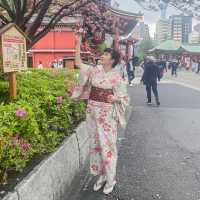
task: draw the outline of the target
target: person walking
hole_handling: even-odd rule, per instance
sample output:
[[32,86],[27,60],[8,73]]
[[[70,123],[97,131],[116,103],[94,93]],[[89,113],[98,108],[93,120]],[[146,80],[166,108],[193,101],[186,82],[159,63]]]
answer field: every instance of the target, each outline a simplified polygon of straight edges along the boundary
[[84,99],[88,99],[86,114],[86,121],[90,138],[90,173],[95,176],[99,177],[93,188],[94,191],[99,191],[104,185],[103,194],[110,194],[117,182],[116,177],[117,155],[117,132],[119,124],[124,127],[126,125],[125,116],[125,109],[129,102],[129,98],[127,92],[127,85],[120,75],[119,70],[115,68],[118,63],[120,56],[118,52],[110,48],[105,49],[103,54],[101,57],[101,65],[94,67],[83,65],[80,56],[81,35],[76,35],[76,64],[80,69],[79,83],[74,89],[71,96],[76,100]]
[[120,62],[118,63],[120,64],[117,64],[115,68],[118,69],[119,73],[120,73],[123,80],[127,83],[128,83],[128,76],[126,67],[126,63],[122,58]]
[[40,69],[44,68],[43,67],[42,61],[39,61],[38,68]]
[[167,72],[167,66],[166,61],[162,60],[158,60],[156,63],[158,67],[161,79],[164,75],[164,71]]
[[139,58],[135,56],[136,57],[133,57],[128,61],[127,66],[127,71],[128,75],[129,85],[132,86],[132,82],[135,77],[135,68],[136,66],[139,62]]
[[148,104],[150,105],[152,103],[151,94],[151,90],[153,91],[155,98],[157,106],[160,106],[159,95],[158,96],[157,84],[157,80],[161,81],[160,80],[160,75],[158,66],[156,65],[154,61],[154,57],[150,56],[148,58],[147,56],[144,66],[144,72],[141,81],[142,82],[146,85],[147,99],[148,100],[147,103]]
[[127,67],[128,80],[130,87],[131,85],[131,83],[134,78],[134,68],[132,64],[132,60],[130,60],[127,62],[127,66],[126,69]]
[[198,60],[197,72],[195,73],[199,73],[200,71],[200,60]]
[[171,63],[171,74],[172,76],[176,76],[177,78],[177,74],[178,62],[176,60],[172,60],[174,61]]

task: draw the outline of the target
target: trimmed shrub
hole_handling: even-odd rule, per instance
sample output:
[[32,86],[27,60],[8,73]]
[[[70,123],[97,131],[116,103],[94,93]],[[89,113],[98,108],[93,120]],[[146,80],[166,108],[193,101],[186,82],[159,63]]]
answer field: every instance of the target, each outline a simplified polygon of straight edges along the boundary
[[77,76],[77,71],[55,70],[39,69],[41,70],[31,70],[17,74],[17,98],[14,102],[8,103],[8,88],[7,77],[1,74],[0,77],[0,152],[0,183],[6,183],[7,173],[10,170],[21,171],[31,159],[34,155],[39,154],[39,155],[52,152],[63,139],[65,137],[71,134],[76,126],[85,119],[85,103],[83,102],[78,103],[73,101],[68,95],[67,90],[76,80]]

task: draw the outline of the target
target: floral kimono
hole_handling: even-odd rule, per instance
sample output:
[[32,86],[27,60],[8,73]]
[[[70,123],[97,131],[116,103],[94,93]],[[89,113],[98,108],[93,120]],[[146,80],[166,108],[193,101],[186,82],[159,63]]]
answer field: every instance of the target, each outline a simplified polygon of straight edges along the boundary
[[91,141],[90,142],[90,170],[91,174],[96,175],[106,175],[107,181],[111,183],[116,180],[117,151],[116,143],[117,141],[117,131],[119,123],[123,127],[126,125],[125,120],[125,109],[128,104],[127,85],[122,79],[120,74],[115,68],[108,72],[105,72],[103,67],[101,66],[94,67],[82,66],[80,71],[79,84],[79,88],[73,93],[72,97],[82,96],[80,97],[84,99],[89,98],[91,87],[95,87],[105,89],[110,89],[113,91],[113,95],[118,97],[121,101],[117,103],[108,103],[96,101],[89,99],[86,112],[87,114],[87,120],[86,120]]

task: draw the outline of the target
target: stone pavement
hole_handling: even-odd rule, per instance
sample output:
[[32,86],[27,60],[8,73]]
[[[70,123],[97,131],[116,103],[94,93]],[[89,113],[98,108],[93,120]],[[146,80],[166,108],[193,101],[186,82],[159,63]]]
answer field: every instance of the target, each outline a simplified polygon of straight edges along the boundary
[[183,70],[177,71],[178,75],[177,77],[171,76],[171,71],[169,71],[166,73],[165,73],[164,77],[161,82],[168,81],[169,83],[171,82],[183,85],[184,86],[193,87],[193,89],[200,89],[200,74],[197,74],[194,72]]
[[92,192],[93,179],[88,174],[87,168],[73,185],[73,191],[70,196],[66,196],[66,200],[200,200],[200,128],[199,124],[200,108],[200,92],[175,84],[159,84],[159,88],[161,103],[161,107],[149,106],[145,105],[145,87],[138,85],[129,88],[131,100],[135,107],[128,124],[127,130],[124,138],[120,138],[121,142],[119,153],[118,170],[117,168],[118,180],[118,184],[113,194],[107,196],[103,196],[102,191],[98,192]]
[[[160,83],[167,83],[171,84],[173,83],[184,86],[189,88],[194,89],[199,91],[200,89],[200,74],[196,74],[195,72],[183,70],[178,70],[178,75],[177,77],[171,76],[171,70],[168,70],[168,72],[164,74],[163,78],[162,78]],[[133,85],[137,85],[141,83],[140,82],[143,71],[140,67],[137,67],[135,73],[136,78],[132,81]]]

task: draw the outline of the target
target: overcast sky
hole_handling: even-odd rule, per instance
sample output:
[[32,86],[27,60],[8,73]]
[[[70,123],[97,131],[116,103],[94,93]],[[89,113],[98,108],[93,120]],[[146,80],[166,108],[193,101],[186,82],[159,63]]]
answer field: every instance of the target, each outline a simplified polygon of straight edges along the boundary
[[[159,19],[160,15],[160,13],[159,12],[149,11],[144,10],[141,6],[140,6],[133,0],[116,0],[116,2],[118,2],[120,6],[120,9],[132,12],[138,13],[140,10],[143,14],[144,12],[144,19],[145,23],[149,25],[150,29],[150,33],[152,37],[153,37],[155,30],[155,24],[158,19]],[[181,12],[172,7],[168,7],[167,14],[168,16],[180,13]],[[195,21],[192,23],[196,24],[197,23],[196,20],[192,20]]]

